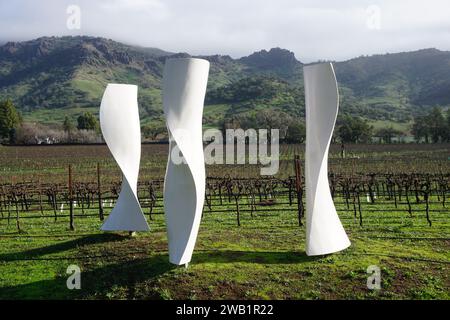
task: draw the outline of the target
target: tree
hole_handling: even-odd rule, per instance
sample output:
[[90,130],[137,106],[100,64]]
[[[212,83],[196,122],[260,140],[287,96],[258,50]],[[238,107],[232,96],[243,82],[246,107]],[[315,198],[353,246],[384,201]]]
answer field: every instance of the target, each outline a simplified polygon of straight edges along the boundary
[[442,112],[441,108],[435,107],[430,110],[428,114],[424,116],[419,116],[415,118],[414,123],[412,127],[412,132],[417,142],[424,138],[426,143],[430,142],[436,143],[440,141],[448,141],[449,135],[449,121],[447,117],[447,121]]
[[8,138],[10,142],[14,142],[15,133],[17,128],[18,128],[22,121],[21,116],[16,109],[10,99],[0,102],[0,138]]
[[426,122],[428,125],[430,129],[430,133],[431,137],[433,143],[437,143],[441,140],[445,140],[446,138],[446,126],[447,124],[445,119],[442,113],[442,110],[438,107],[434,107],[427,116]]
[[381,128],[376,131],[375,136],[380,138],[384,142],[389,144],[392,143],[392,138],[401,134],[403,133],[399,130],[395,129],[391,126],[390,126],[386,128]]
[[221,125],[223,132],[227,129],[237,129],[239,128],[245,130],[252,128],[257,130],[260,129],[268,129],[268,139],[271,140],[271,129],[279,129],[279,138],[283,141],[286,137],[287,131],[289,127],[293,120],[291,116],[286,113],[282,111],[274,110],[269,109],[256,112],[251,112],[238,114],[234,114],[226,118]]
[[167,138],[168,135],[167,130],[165,124],[160,124],[156,123],[158,124],[149,125],[142,127],[142,131],[145,138],[149,138],[151,140],[157,140],[158,136],[164,135],[163,136],[163,138]]
[[287,130],[289,125],[292,121],[292,117],[283,111],[275,110],[267,109],[269,110],[263,110],[256,113],[254,117],[255,121],[254,125],[250,125],[249,127],[257,129],[268,129],[268,139],[271,140],[271,129],[279,129],[279,137],[282,141],[286,138]]
[[65,116],[63,124],[63,130],[68,133],[69,133],[75,129],[75,127],[68,117],[69,116]]
[[358,117],[352,117],[346,114],[339,122],[340,124],[337,133],[342,143],[362,143],[369,142],[372,136],[373,127],[369,125],[366,121]]
[[411,130],[413,135],[416,142],[420,142],[423,137],[426,143],[430,142],[429,141],[430,131],[428,125],[427,126],[427,121],[425,116],[418,116],[414,118],[414,123]]
[[303,143],[306,137],[306,128],[303,122],[297,120],[293,120],[288,127],[286,135],[286,142],[291,143]]
[[69,136],[71,133],[75,128],[74,124],[73,124],[67,116],[66,115],[63,124],[63,129]]
[[74,131],[75,127],[68,117],[69,116],[65,116],[65,118],[63,124],[63,129],[64,131],[67,135],[67,140],[68,142],[72,142],[72,132]]
[[90,130],[99,131],[99,126],[98,122],[96,118],[93,114],[89,112],[85,112],[84,114],[79,116],[77,119],[77,128],[80,130]]

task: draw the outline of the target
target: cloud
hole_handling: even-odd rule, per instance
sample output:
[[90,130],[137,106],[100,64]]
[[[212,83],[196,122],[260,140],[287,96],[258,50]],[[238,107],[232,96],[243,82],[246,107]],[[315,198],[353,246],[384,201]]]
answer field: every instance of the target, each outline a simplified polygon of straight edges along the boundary
[[164,3],[158,0],[112,0],[108,1],[101,1],[100,8],[111,11],[115,12],[120,13],[124,11],[150,11],[157,10],[165,8]]
[[[0,0],[0,40],[23,40],[45,35],[71,35],[80,34],[102,36],[129,43],[155,47],[171,51],[198,54],[229,54],[235,57],[247,55],[254,51],[278,46],[292,50],[298,59],[307,62],[323,59],[342,60],[361,55],[412,50],[428,47],[435,47],[446,50],[450,50],[450,3],[446,0],[418,0],[402,1],[380,0],[277,0],[229,0],[225,1],[205,0],[77,0],[18,0],[12,1]],[[66,25],[67,16],[66,9],[72,3],[81,8],[81,30],[67,30]]]

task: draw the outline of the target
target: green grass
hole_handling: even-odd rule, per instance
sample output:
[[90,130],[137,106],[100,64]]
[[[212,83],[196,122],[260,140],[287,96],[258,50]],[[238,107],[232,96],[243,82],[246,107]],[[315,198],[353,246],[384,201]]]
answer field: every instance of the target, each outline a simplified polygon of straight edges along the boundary
[[[41,213],[20,212],[22,233],[17,233],[13,211],[10,223],[5,219],[0,219],[0,299],[225,299],[449,299],[450,233],[449,210],[442,207],[434,195],[431,199],[431,228],[426,221],[423,203],[412,203],[413,217],[408,216],[406,204],[399,202],[397,210],[392,201],[379,196],[381,203],[369,204],[362,195],[363,226],[342,203],[342,199],[336,198],[336,204],[340,217],[352,243],[351,247],[336,254],[319,257],[305,256],[305,228],[298,226],[296,206],[277,204],[278,212],[269,212],[270,207],[258,206],[258,211],[253,217],[247,212],[241,211],[241,226],[237,227],[234,203],[224,202],[225,213],[212,213],[205,209],[193,257],[188,269],[171,265],[168,261],[166,229],[163,215],[157,213],[149,223],[152,231],[131,238],[122,233],[104,233],[99,231],[101,223],[96,217],[75,216],[75,231],[70,231],[68,217],[59,216],[55,223],[52,212],[45,212],[43,217],[33,219],[25,217]],[[120,172],[105,146],[43,147],[0,147],[1,183],[17,182],[41,179],[43,183],[67,183],[67,164],[72,164],[76,181],[94,181],[97,161],[101,163],[104,182],[119,179]],[[339,146],[331,145],[330,168],[336,173],[355,172],[448,172],[448,145],[415,145],[347,145],[348,155],[359,156],[355,160],[339,159]],[[144,145],[141,164],[140,181],[163,178],[167,156],[167,145]],[[294,152],[303,156],[304,145],[283,145],[280,175],[293,175],[292,160]],[[241,176],[252,176],[255,169],[251,167],[224,166],[208,167],[209,176],[224,176],[227,172]],[[72,264],[80,266],[82,271],[81,280],[82,289],[71,291],[66,288],[66,268]],[[371,264],[381,268],[382,289],[378,291],[369,290],[366,285],[368,275],[366,271]],[[154,212],[162,212],[161,203],[159,199]],[[241,210],[249,209],[246,201],[242,199]],[[277,198],[284,204],[287,198]],[[85,213],[98,214],[93,209]],[[68,215],[67,204],[63,215]],[[82,214],[77,207],[75,215]]]
[[378,120],[374,121],[369,121],[369,124],[373,126],[375,130],[377,129],[391,127],[397,130],[404,132],[408,132],[411,128],[412,122],[401,122],[385,120]]
[[35,122],[40,124],[49,125],[58,125],[62,126],[65,116],[68,116],[72,123],[76,125],[77,117],[82,114],[86,112],[90,112],[98,116],[99,107],[69,107],[71,108],[53,109],[39,109],[29,112],[23,114],[24,121],[29,122]]
[[[298,226],[295,207],[284,206],[285,211],[277,213],[260,211],[252,218],[249,213],[241,212],[241,227],[237,227],[234,205],[230,204],[228,213],[209,213],[205,210],[194,254],[189,268],[177,267],[168,263],[167,240],[163,215],[154,215],[150,222],[151,231],[131,238],[124,234],[98,232],[101,222],[94,217],[75,217],[76,231],[68,231],[68,217],[60,217],[55,223],[50,212],[42,219],[21,219],[22,233],[16,233],[15,222],[0,221],[0,299],[56,298],[61,299],[311,299],[449,299],[449,277],[450,255],[448,251],[450,243],[448,213],[432,213],[433,226],[428,226],[423,213],[415,213],[411,219],[401,205],[398,212],[374,213],[363,211],[364,221],[362,228],[342,205],[337,205],[344,226],[352,242],[351,248],[335,254],[318,257],[305,256],[305,229]],[[81,290],[67,290],[66,285],[66,269],[71,263],[81,267]],[[378,291],[367,290],[367,267],[374,264],[381,268],[382,289]],[[371,208],[371,204],[363,204],[364,211]],[[442,209],[437,204],[430,209]],[[394,206],[388,205],[386,211]]]

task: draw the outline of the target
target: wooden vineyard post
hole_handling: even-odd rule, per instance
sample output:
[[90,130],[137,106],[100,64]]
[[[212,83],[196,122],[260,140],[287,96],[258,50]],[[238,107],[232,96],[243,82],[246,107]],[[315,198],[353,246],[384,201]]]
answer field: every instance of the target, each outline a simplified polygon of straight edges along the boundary
[[430,211],[429,204],[429,198],[431,191],[430,185],[431,184],[427,183],[425,185],[424,195],[424,199],[426,204],[426,210],[425,208],[426,214],[426,218],[430,227],[432,226],[432,222],[430,218],[429,211]]
[[8,216],[7,221],[9,227],[10,222],[11,212],[11,201],[9,198],[7,208]]
[[240,221],[240,217],[239,200],[239,196],[235,195],[236,212],[237,214],[237,224],[239,228],[241,225]]
[[18,232],[19,233],[21,233],[20,220],[18,204],[18,200],[16,195],[14,192],[14,198],[16,214],[16,224]]
[[150,183],[149,186],[149,202],[150,200],[149,205],[149,220],[153,220],[152,214],[154,205],[156,204],[156,200],[157,200],[154,188],[152,183]]
[[16,223],[17,229],[19,233],[21,232],[20,223],[19,211],[18,206],[16,201]]
[[405,185],[405,192],[406,204],[407,202],[409,216],[412,218],[413,217],[412,212],[411,204],[409,198],[409,189],[410,187],[409,182],[406,182]]
[[72,165],[69,164],[69,172],[68,191],[69,204],[70,220],[70,224],[69,226],[71,231],[74,231],[74,225],[73,206],[73,197],[72,178]]
[[56,195],[56,190],[54,189],[52,190],[52,194],[51,198],[54,214],[54,220],[56,223],[57,219],[57,212]]
[[101,182],[100,167],[100,163],[97,163],[97,183],[98,191],[97,189],[98,194],[98,198],[99,214],[100,221],[102,221],[104,220],[104,216],[102,203],[101,188]]
[[359,217],[359,222],[361,227],[363,226],[362,213],[361,207],[360,194],[359,185],[357,188],[357,195],[356,193],[358,207]]
[[303,226],[302,220],[301,220],[304,213],[303,203],[302,198],[303,193],[302,186],[302,175],[301,168],[300,159],[299,155],[295,155],[294,160],[294,164],[296,179],[296,190],[297,196],[298,212],[298,216],[299,226]]
[[39,205],[41,216],[45,215],[44,214],[43,210],[42,197],[42,185],[40,177],[39,179],[39,187],[38,185],[39,191]]
[[237,186],[236,185],[236,189],[234,193],[234,195],[233,192],[233,187],[234,186],[230,185],[231,194],[232,193],[234,196],[236,206],[237,222],[238,227],[242,226],[241,225],[240,220],[240,215],[239,200],[241,192],[241,187],[240,189],[239,182]]

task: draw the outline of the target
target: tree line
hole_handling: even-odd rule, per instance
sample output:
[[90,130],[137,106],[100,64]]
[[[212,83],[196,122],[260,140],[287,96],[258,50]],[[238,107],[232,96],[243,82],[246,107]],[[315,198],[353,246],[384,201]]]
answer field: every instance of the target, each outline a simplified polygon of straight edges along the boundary
[[[64,143],[86,143],[101,142],[100,126],[96,116],[90,112],[86,112],[78,116],[75,125],[67,115],[58,128],[50,128],[36,123],[24,122],[22,116],[10,100],[0,101],[0,141],[4,143],[17,144]],[[234,114],[224,119],[219,125],[222,130],[239,128],[244,129],[255,128],[278,129],[281,142],[288,143],[304,143],[306,136],[306,127],[304,121],[296,116],[292,116],[280,110],[268,109]],[[375,129],[367,120],[360,117],[343,114],[338,117],[332,140],[335,143],[393,143],[395,139],[408,134],[390,126]],[[426,113],[415,118],[410,131],[416,142],[431,143],[450,142],[450,108],[445,111],[438,107],[434,107]],[[143,136],[150,140],[167,140],[167,133],[164,123],[142,126]]]
[[[266,110],[244,113],[233,115],[224,120],[221,127],[222,131],[229,128],[240,128],[244,129],[253,128],[265,128],[269,129],[276,128],[280,129],[280,138],[282,142],[291,143],[303,143],[306,137],[306,129],[304,121],[299,119],[279,110],[276,111],[270,109]],[[376,128],[372,125],[364,118],[347,114],[343,114],[338,116],[332,140],[335,143],[393,143],[396,141],[401,141],[409,133],[394,128],[390,124],[384,127]],[[434,107],[426,114],[415,118],[411,128],[411,133],[414,137],[415,142],[433,143],[444,142],[450,142],[450,108],[444,113],[440,107]]]
[[433,142],[433,143],[442,142],[450,142],[450,108],[448,108],[446,112],[446,117],[440,107],[433,107],[427,114],[420,116],[416,117],[411,131],[414,136],[415,140],[418,142],[422,141],[426,143]]
[[67,143],[94,143],[101,142],[100,127],[97,118],[91,112],[86,112],[76,118],[76,126],[67,115],[61,126],[51,127],[45,126],[41,124],[33,122],[25,122],[23,118],[14,105],[11,100],[0,101],[0,142],[11,144],[44,144]]

